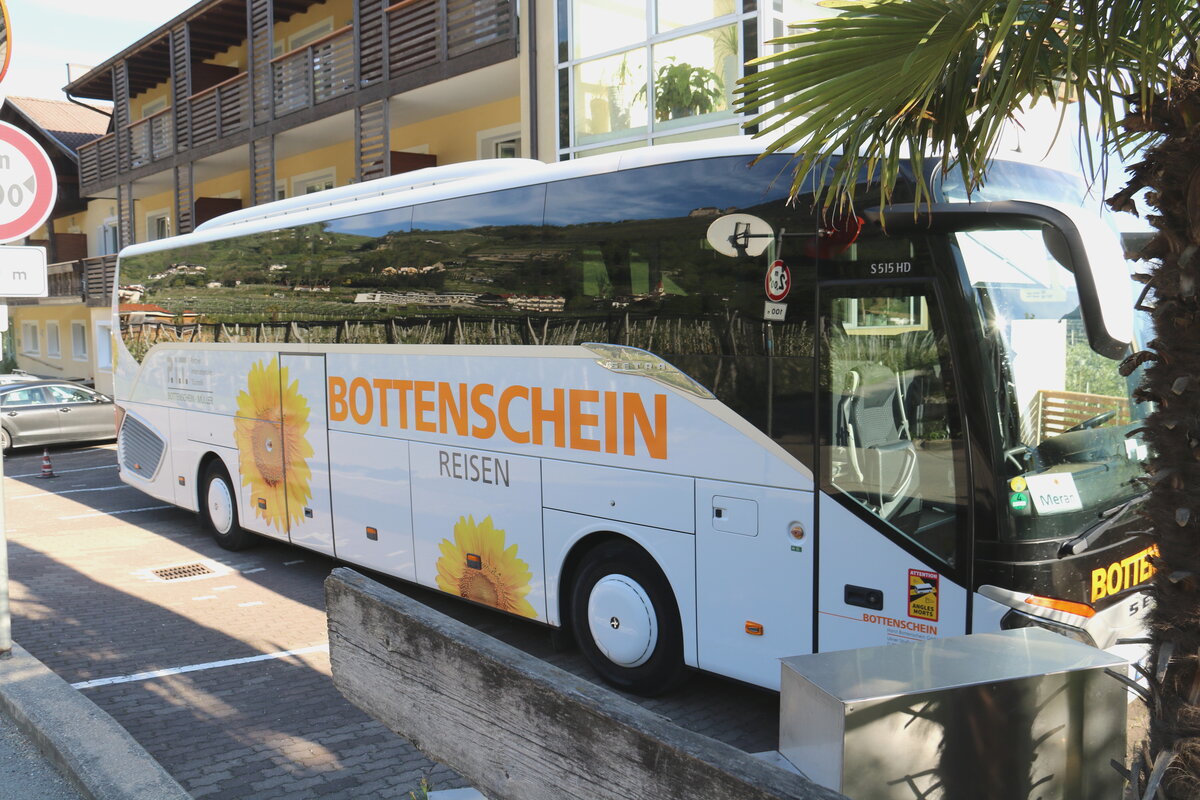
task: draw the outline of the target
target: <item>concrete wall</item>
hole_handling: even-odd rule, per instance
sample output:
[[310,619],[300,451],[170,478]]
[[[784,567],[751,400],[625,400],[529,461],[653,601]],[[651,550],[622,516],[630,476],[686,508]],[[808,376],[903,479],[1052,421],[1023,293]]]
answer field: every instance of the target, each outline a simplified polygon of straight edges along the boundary
[[432,759],[458,771],[491,800],[781,800],[847,800],[840,795],[732,747],[684,729],[606,689],[576,677],[448,617],[347,568],[335,569],[325,584],[333,681],[343,696],[413,743]]

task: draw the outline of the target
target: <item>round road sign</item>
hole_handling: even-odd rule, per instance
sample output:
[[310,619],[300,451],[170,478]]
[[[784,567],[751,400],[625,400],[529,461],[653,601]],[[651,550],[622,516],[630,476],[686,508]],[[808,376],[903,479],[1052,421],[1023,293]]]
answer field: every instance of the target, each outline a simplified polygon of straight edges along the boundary
[[0,122],[0,244],[24,238],[39,228],[49,216],[57,198],[57,181],[51,161],[43,149],[28,134],[12,125]]
[[765,278],[765,289],[768,299],[774,302],[780,302],[786,298],[791,288],[791,275],[790,270],[782,260],[776,260],[769,266]]

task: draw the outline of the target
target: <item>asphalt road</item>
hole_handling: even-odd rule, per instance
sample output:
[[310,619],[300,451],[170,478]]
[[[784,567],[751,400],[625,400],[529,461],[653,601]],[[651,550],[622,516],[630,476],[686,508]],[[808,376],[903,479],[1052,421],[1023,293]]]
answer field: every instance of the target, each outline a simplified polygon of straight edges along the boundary
[[[50,449],[55,478],[41,479],[42,451],[20,451],[4,459],[4,481],[14,639],[115,718],[196,798],[407,798],[424,777],[435,790],[467,785],[452,769],[429,762],[414,747],[345,701],[331,685],[322,582],[337,562],[319,554],[267,540],[240,554],[220,549],[203,533],[195,515],[167,506],[119,482],[114,445]],[[699,673],[682,689],[663,699],[632,699],[685,727],[753,753],[777,747],[778,695]],[[556,652],[546,629],[396,581],[373,576],[487,633],[572,672],[597,680],[576,651]]]

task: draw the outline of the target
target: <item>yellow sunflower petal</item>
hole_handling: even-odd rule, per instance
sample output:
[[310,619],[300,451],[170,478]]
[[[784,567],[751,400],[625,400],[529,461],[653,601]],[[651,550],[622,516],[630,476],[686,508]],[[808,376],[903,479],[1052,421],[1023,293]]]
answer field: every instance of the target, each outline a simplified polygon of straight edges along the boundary
[[257,362],[251,366],[246,381],[246,390],[238,393],[234,436],[239,452],[239,468],[243,485],[250,489],[252,507],[255,515],[282,531],[303,520],[303,507],[311,497],[311,470],[307,462],[315,452],[306,437],[309,426],[309,404],[299,391],[299,381],[286,382],[287,368],[281,370],[276,358],[266,362]]
[[[444,539],[439,544],[440,557],[437,562],[436,584],[441,590],[454,594],[522,616],[536,618],[537,612],[525,597],[531,590],[532,573],[526,563],[517,556],[518,548],[515,543],[505,548],[505,531],[495,527],[490,515],[477,524],[471,515],[461,517],[454,527],[454,540]],[[468,565],[468,555],[473,557]]]

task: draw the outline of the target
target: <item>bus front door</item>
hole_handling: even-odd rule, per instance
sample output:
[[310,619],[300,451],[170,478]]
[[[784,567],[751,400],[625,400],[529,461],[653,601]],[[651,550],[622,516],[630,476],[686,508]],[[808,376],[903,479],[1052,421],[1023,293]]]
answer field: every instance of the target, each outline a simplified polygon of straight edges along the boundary
[[292,543],[330,555],[334,555],[333,531],[330,495],[325,355],[315,354],[280,354],[282,407],[281,415],[285,432],[283,455],[289,537]]
[[969,563],[966,462],[949,343],[935,291],[926,280],[871,283],[858,281],[820,286],[819,450],[817,650],[826,651],[899,643],[966,633]]

